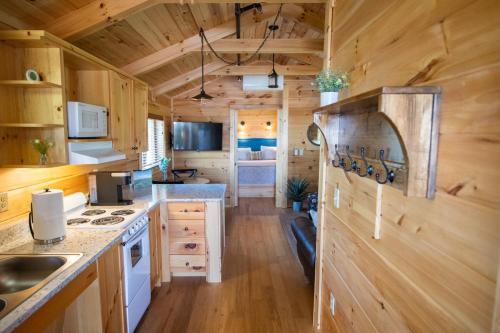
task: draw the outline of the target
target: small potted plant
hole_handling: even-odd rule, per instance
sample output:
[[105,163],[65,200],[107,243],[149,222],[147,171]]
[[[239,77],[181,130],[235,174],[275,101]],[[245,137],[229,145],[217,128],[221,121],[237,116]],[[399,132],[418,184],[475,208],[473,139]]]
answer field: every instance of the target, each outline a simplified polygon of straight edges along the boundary
[[33,139],[33,146],[37,151],[40,155],[39,160],[40,165],[47,165],[48,163],[48,150],[53,147],[55,146],[54,142],[50,141],[47,139],[43,140],[39,139],[35,139],[34,141]]
[[289,179],[287,183],[287,198],[292,201],[293,212],[300,212],[302,209],[302,203],[307,195],[306,190],[309,185],[309,181],[305,178],[298,178],[292,177],[294,178]]
[[338,97],[339,91],[349,86],[348,77],[346,73],[339,72],[335,72],[329,69],[328,70],[324,70],[319,73],[316,78],[316,83],[320,90],[321,94],[321,106],[323,106],[334,103],[338,101]]
[[167,176],[168,171],[168,167],[171,160],[171,158],[169,157],[164,157],[160,160],[159,167],[159,168],[163,175],[163,181],[167,181],[168,175]]

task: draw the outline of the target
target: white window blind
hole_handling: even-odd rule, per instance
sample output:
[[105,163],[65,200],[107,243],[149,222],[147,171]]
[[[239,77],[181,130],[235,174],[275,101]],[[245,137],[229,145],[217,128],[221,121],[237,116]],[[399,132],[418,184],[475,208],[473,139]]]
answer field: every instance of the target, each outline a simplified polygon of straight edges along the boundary
[[157,166],[162,158],[165,156],[165,143],[164,124],[163,120],[148,118],[148,151],[141,154],[141,169],[143,170],[151,168]]

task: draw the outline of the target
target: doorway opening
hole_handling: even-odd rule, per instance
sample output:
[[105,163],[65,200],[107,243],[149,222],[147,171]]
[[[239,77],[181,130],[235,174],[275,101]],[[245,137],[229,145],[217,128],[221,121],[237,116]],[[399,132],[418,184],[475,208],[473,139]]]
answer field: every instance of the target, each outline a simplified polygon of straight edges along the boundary
[[283,171],[281,167],[281,158],[284,148],[280,138],[280,108],[256,108],[254,109],[247,109],[231,110],[231,188],[233,201],[232,206],[238,206],[238,198],[274,198],[282,192],[277,183],[278,178]]

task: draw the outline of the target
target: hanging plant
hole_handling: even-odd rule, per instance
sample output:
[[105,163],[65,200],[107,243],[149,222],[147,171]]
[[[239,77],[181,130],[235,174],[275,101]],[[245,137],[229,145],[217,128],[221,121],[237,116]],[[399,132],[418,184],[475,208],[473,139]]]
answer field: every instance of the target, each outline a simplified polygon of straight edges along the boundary
[[349,83],[347,73],[343,72],[335,72],[330,69],[326,70],[322,70],[316,77],[316,81],[317,85],[322,93],[325,92],[338,92],[343,89],[349,86]]

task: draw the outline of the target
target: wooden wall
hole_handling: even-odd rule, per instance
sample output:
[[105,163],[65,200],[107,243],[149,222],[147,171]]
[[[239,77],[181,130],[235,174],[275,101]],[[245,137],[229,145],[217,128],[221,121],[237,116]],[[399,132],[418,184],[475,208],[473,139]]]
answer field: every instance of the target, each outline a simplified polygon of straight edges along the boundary
[[[400,191],[387,186],[381,187],[382,203],[381,240],[373,240],[373,220],[377,191],[377,183],[355,176],[347,177],[338,169],[328,167],[326,181],[326,218],[324,226],[322,297],[321,320],[323,329],[347,332],[491,332],[494,311],[498,314],[499,300],[495,311],[495,294],[499,256],[500,234],[500,175],[497,171],[500,155],[500,2],[495,0],[467,0],[445,1],[419,0],[372,0],[361,2],[338,0],[335,4],[333,22],[334,68],[350,72],[351,86],[341,97],[352,96],[380,86],[397,85],[433,85],[442,87],[442,96],[436,196],[434,200],[404,197]],[[334,292],[336,300],[335,316],[329,314],[329,292]],[[333,191],[338,186],[340,190],[340,208],[333,208]]]
[[[198,91],[189,91],[175,98],[173,104],[173,119],[181,121],[205,121],[220,122],[224,123],[223,152],[174,152],[174,164],[176,168],[198,168],[200,176],[205,176],[215,182],[230,184],[229,173],[229,110],[260,109],[275,109],[281,107],[282,101],[282,92],[246,92],[242,90],[242,83],[231,77],[223,77],[207,84],[205,88],[208,94],[215,97],[212,101],[200,103],[190,100]],[[319,94],[313,84],[313,79],[309,77],[286,77],[286,83],[289,87],[289,151],[289,176],[305,176],[312,182],[311,191],[316,189],[318,170],[318,148],[307,142],[306,135],[307,126],[312,122],[312,110],[319,105]],[[304,156],[290,156],[293,152],[293,147],[304,148]],[[225,193],[229,200],[229,190]]]
[[138,168],[138,160],[116,163],[99,165],[77,166],[72,165],[50,168],[0,168],[0,192],[7,192],[9,209],[5,212],[0,213],[0,224],[19,219],[28,213],[30,209],[31,199],[31,192],[39,190],[47,187],[59,189],[62,189],[66,195],[77,192],[81,192],[88,193],[88,173],[94,170],[132,170]]
[[[276,138],[277,128],[277,109],[257,109],[253,110],[238,110],[238,138]],[[240,124],[243,120],[245,122],[245,126],[241,126]],[[267,127],[267,122],[271,122],[270,128]]]

